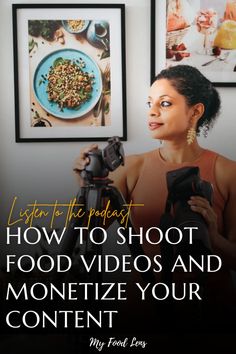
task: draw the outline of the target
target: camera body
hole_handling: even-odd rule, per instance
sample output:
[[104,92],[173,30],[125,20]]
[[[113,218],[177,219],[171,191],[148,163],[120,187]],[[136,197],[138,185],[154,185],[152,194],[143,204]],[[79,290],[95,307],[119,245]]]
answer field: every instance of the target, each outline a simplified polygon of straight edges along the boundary
[[200,176],[200,171],[198,167],[185,167],[179,169],[167,172],[166,176],[168,191],[169,192],[167,204],[172,206],[173,222],[174,226],[181,229],[184,236],[184,227],[198,227],[197,231],[193,235],[193,245],[189,245],[187,242],[187,234],[186,237],[186,241],[181,246],[181,253],[186,254],[198,255],[203,254],[209,254],[211,250],[210,242],[206,223],[203,217],[199,213],[192,211],[188,203],[189,197],[196,195],[207,199],[212,206],[213,189],[211,183],[201,179]]
[[87,165],[82,173],[82,177],[87,179],[90,181],[94,179],[103,179],[107,177],[110,171],[113,171],[121,165],[124,165],[124,151],[123,146],[118,137],[117,136],[108,139],[108,144],[103,150],[97,149],[90,151],[87,155],[90,161],[88,165]]
[[212,196],[213,192],[212,185],[208,182],[200,178],[200,171],[198,167],[184,167],[179,169],[167,172],[166,176],[167,182],[167,187],[173,203],[177,202],[179,200],[189,200],[190,197],[194,195],[202,196],[208,200],[211,205],[212,203]]

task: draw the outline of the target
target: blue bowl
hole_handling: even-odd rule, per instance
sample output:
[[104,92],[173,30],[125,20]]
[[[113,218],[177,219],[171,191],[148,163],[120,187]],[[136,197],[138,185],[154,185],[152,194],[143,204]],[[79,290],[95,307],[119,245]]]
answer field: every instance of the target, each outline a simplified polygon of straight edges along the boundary
[[[54,116],[59,118],[66,119],[71,119],[83,117],[87,113],[94,108],[100,97],[102,92],[102,82],[101,71],[99,67],[95,61],[89,56],[85,53],[81,51],[73,49],[61,49],[63,50],[58,50],[51,53],[42,59],[38,65],[35,71],[33,81],[33,87],[35,96],[37,100],[43,109]],[[69,108],[65,107],[62,111],[58,104],[54,102],[48,100],[48,95],[46,91],[48,85],[48,81],[46,78],[51,66],[53,66],[54,61],[59,58],[68,59],[75,61],[78,60],[83,60],[85,64],[84,71],[94,74],[94,81],[92,93],[91,98],[86,101],[76,108]]]

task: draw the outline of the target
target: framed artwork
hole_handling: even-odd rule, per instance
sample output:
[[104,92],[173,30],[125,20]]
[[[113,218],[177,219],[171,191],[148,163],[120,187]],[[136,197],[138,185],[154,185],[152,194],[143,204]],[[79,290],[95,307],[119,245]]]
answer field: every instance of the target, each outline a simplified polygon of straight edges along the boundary
[[16,142],[59,141],[103,141],[112,136],[117,136],[122,140],[127,140],[126,115],[126,81],[125,58],[125,4],[12,4],[13,20],[15,100]]
[[151,0],[151,82],[160,70],[167,67],[180,64],[189,65],[196,67],[216,86],[236,86],[236,0],[165,0],[163,1]]

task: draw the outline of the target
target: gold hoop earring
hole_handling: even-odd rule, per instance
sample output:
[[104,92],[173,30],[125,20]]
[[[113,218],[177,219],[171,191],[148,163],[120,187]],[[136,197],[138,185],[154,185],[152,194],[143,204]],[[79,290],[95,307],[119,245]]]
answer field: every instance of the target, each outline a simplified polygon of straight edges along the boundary
[[187,144],[190,145],[192,144],[196,137],[196,130],[192,127],[190,128],[189,129],[187,133]]

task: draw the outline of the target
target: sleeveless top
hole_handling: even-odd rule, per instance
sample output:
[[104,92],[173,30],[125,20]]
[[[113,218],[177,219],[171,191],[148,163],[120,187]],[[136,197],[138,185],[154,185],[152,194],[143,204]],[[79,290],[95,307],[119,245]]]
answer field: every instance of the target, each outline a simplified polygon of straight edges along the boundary
[[[159,148],[146,154],[144,160],[139,176],[130,198],[134,204],[143,204],[143,206],[132,207],[132,223],[139,234],[139,228],[143,226],[143,233],[150,227],[159,227],[160,219],[164,211],[168,192],[166,180],[166,172],[188,166],[199,166],[201,179],[205,180],[211,183],[213,187],[213,201],[212,206],[217,215],[218,229],[220,234],[224,236],[223,214],[226,200],[219,190],[215,176],[215,166],[217,158],[220,155],[210,150],[204,150],[198,158],[191,162],[178,163],[171,163],[164,161],[160,155]],[[222,269],[216,273],[209,274],[209,288],[208,292],[211,293],[210,297],[213,302],[220,299],[227,306],[235,303],[235,294],[229,269],[223,265]],[[146,242],[145,237],[142,246],[145,253],[151,258],[160,253],[160,244],[153,244]],[[156,231],[150,238],[153,242],[160,238]],[[224,307],[223,312],[228,313]],[[158,273],[156,279],[158,278]]]
[[134,204],[143,204],[143,206],[132,207],[132,221],[136,229],[142,226],[144,230],[154,226],[158,226],[160,222],[160,218],[164,211],[168,192],[166,180],[166,173],[169,171],[188,166],[199,166],[201,179],[205,180],[211,183],[213,187],[213,208],[217,215],[219,232],[223,233],[223,212],[226,200],[222,195],[218,188],[215,176],[215,165],[218,154],[209,150],[204,150],[198,158],[190,163],[186,162],[178,164],[166,162],[161,158],[159,149],[147,153],[137,181],[131,195],[131,199]]

